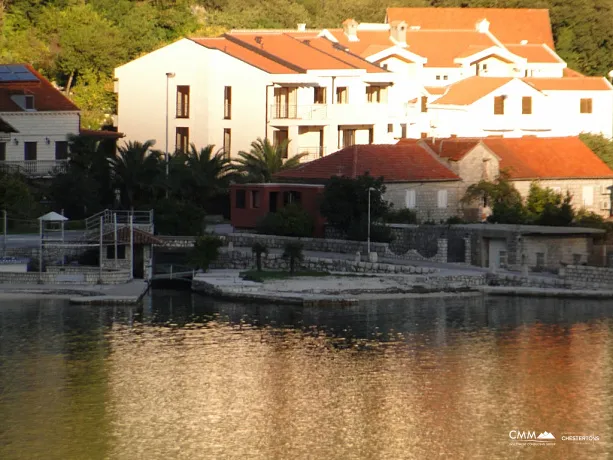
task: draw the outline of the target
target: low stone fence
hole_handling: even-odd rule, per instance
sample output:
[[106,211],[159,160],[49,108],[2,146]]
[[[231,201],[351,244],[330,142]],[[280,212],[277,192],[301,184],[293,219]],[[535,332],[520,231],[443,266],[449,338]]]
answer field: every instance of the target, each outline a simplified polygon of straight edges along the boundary
[[607,268],[588,266],[569,265],[560,270],[560,274],[566,283],[567,284],[573,287],[578,287],[600,289],[613,289],[613,268]]
[[[437,269],[429,267],[418,267],[407,265],[395,265],[382,263],[360,262],[354,260],[322,258],[316,257],[305,257],[299,265],[299,270],[329,271],[363,273],[384,273],[415,274],[428,274],[437,272]],[[255,267],[255,256],[250,252],[235,250],[233,251],[223,251],[220,255],[218,261],[211,265],[211,268],[222,269],[250,269]],[[262,264],[263,268],[274,270],[288,270],[289,266],[288,261],[278,254],[262,255]]]
[[70,284],[121,284],[130,281],[130,272],[123,270],[102,270],[102,272],[96,267],[75,267],[67,266],[63,267],[53,266],[48,266],[46,271],[40,274],[36,272],[0,272],[0,284],[35,284],[41,282],[47,284],[59,284],[63,283]]
[[494,286],[504,286],[548,288],[554,288],[565,289],[570,287],[568,283],[562,278],[534,277],[536,276],[524,277],[518,274],[487,273],[487,284]]

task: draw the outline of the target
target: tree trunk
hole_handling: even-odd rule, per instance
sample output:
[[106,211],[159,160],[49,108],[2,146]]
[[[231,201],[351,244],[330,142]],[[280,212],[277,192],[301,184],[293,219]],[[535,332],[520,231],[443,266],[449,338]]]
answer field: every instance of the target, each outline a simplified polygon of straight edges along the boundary
[[70,94],[70,90],[72,86],[72,84],[74,77],[74,70],[70,73],[66,86],[65,91],[64,91],[67,96]]
[[294,275],[295,263],[294,257],[290,257],[290,274]]
[[256,263],[257,271],[260,272],[262,271],[261,260],[261,255],[262,254],[258,253],[256,255]]

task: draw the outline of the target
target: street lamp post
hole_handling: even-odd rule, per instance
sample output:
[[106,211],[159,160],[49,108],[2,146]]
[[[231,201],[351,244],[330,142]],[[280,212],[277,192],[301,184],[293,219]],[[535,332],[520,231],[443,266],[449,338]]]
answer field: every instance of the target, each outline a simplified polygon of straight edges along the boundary
[[370,241],[371,223],[370,225],[371,217],[371,191],[376,191],[376,189],[372,187],[369,187],[368,192],[368,209],[367,226],[368,224],[367,233],[367,247],[368,257],[370,261]]
[[165,138],[165,156],[164,154],[165,162],[166,191],[166,198],[168,198],[168,187],[169,165],[169,128],[169,80],[175,77],[175,73],[171,72],[167,72],[166,75],[166,115]]

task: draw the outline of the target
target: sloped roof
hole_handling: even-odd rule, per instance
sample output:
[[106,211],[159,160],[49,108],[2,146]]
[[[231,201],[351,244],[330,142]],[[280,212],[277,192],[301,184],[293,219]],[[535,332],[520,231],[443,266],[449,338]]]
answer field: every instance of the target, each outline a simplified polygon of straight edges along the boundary
[[511,77],[482,77],[474,76],[459,81],[447,87],[447,91],[443,96],[432,103],[433,104],[456,105],[469,105],[484,97],[514,79]]
[[372,176],[378,177],[383,176],[386,182],[414,182],[459,180],[459,177],[418,144],[414,143],[406,145],[357,145],[348,147],[319,159],[301,165],[290,170],[280,172],[274,176],[280,179],[327,180],[334,175],[354,177],[361,175],[367,172]]
[[408,27],[418,26],[424,29],[463,30],[475,30],[476,22],[486,18],[490,23],[489,30],[503,43],[518,44],[525,40],[529,43],[544,43],[553,48],[554,44],[548,9],[472,8],[431,8],[386,8],[386,23],[403,20],[407,23]]
[[534,137],[524,137],[522,138],[485,138],[481,141],[495,154],[500,158],[500,168],[508,170],[512,179],[543,179],[566,178],[574,179],[585,178],[613,178],[613,171],[577,137],[540,138]]
[[446,86],[438,87],[425,86],[424,89],[431,95],[442,95],[447,91],[447,87]]
[[579,90],[584,91],[588,90],[593,91],[610,91],[612,89],[605,77],[565,77],[563,78],[522,78],[524,82],[528,83],[540,91],[551,91],[556,90],[565,91],[563,90],[575,91]]
[[39,81],[0,81],[0,112],[26,112],[19,105],[12,100],[11,96],[20,95],[30,95],[34,96],[34,103],[35,111],[40,112],[63,111],[81,111],[78,107],[60,91],[56,88],[44,77],[29,64],[19,64],[26,67],[34,76]]
[[[134,244],[147,244],[162,245],[164,242],[150,233],[134,227],[133,232],[133,240]],[[117,242],[120,244],[130,244],[130,228],[125,226],[117,229]],[[103,235],[103,244],[114,244],[115,240],[114,230]]]
[[18,131],[11,125],[7,122],[1,118],[0,119],[0,132],[3,133],[17,133]]
[[[468,153],[478,145],[481,140],[478,138],[446,138],[442,139],[425,139],[419,140],[419,142],[426,145],[440,157],[453,161],[459,161]],[[398,143],[399,144],[407,143],[408,139],[401,139]]]
[[505,46],[510,52],[526,59],[528,63],[543,63],[560,64],[565,62],[554,52],[545,44],[530,44],[522,45],[510,44]]
[[350,52],[344,50],[342,45],[336,44],[325,38],[305,39],[301,39],[304,43],[322,52],[330,55],[337,59],[342,61],[356,68],[364,69],[370,73],[389,73],[388,71],[375,64],[368,62],[363,58]]

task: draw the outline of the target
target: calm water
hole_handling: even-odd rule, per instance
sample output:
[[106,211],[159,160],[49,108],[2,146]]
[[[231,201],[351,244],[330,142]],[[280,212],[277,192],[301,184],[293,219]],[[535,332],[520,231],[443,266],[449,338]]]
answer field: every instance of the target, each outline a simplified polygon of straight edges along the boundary
[[[600,459],[613,452],[613,302],[458,298],[382,302],[341,310],[218,303],[183,294],[157,293],[140,311],[130,307],[80,307],[58,300],[0,300],[0,459],[129,459],[461,459],[531,458]],[[557,438],[555,445],[510,446],[510,430],[551,431]],[[597,434],[601,441],[582,444],[561,441],[562,433]]]

